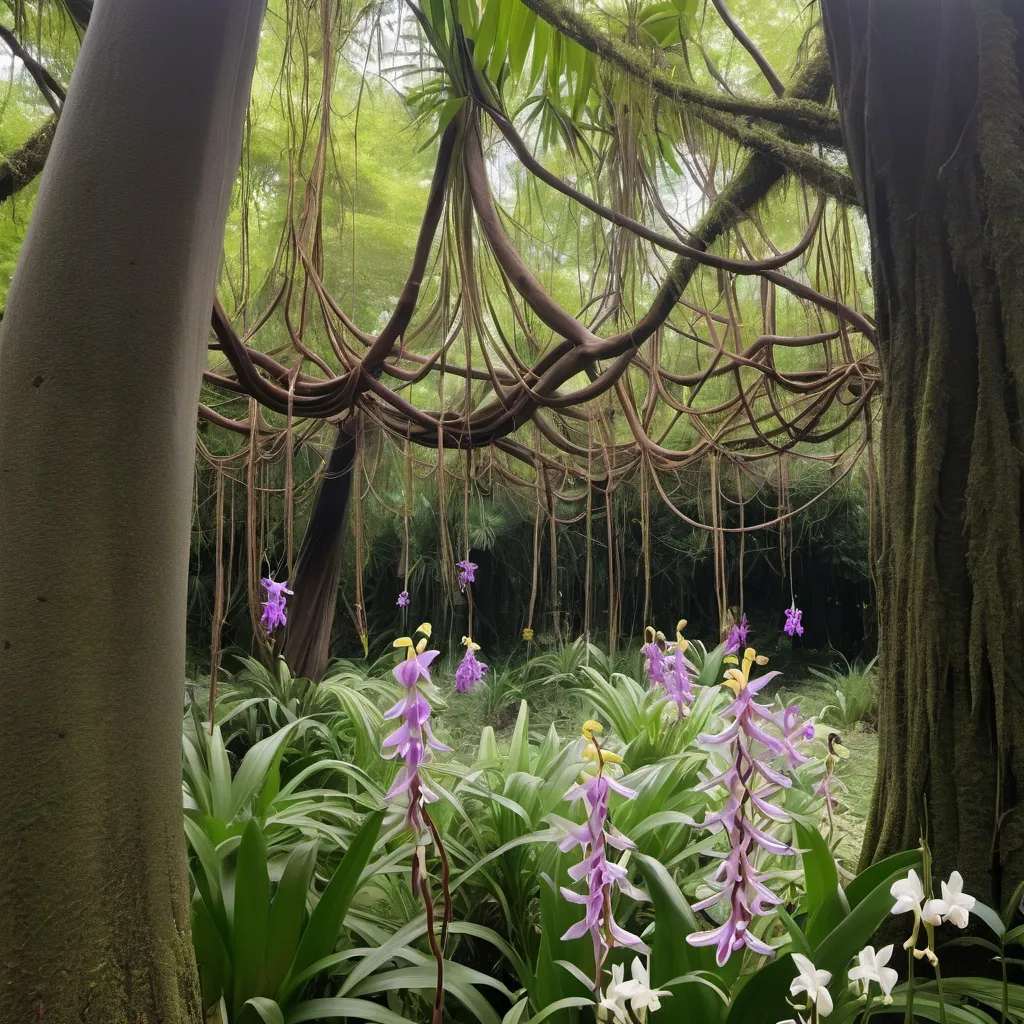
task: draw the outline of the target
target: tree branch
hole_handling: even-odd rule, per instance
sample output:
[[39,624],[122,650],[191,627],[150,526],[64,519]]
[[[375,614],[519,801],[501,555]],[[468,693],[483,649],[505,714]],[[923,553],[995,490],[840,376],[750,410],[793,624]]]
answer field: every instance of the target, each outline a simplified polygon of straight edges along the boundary
[[42,170],[52,142],[56,126],[56,116],[52,116],[15,152],[4,158],[0,158],[0,203],[9,198],[32,181]]
[[730,30],[736,39],[750,55],[768,82],[776,96],[781,97],[785,94],[785,87],[767,59],[735,18],[724,0],[711,0],[722,20]]
[[664,71],[653,66],[643,51],[606,34],[589,19],[577,13],[561,0],[524,0],[525,4],[546,22],[591,52],[647,84],[656,91],[688,106],[695,115],[703,119],[705,112],[717,112],[758,119],[798,132],[809,141],[837,148],[843,146],[838,119],[821,103],[795,98],[768,101],[757,99],[739,99],[707,92],[695,86],[677,82]]

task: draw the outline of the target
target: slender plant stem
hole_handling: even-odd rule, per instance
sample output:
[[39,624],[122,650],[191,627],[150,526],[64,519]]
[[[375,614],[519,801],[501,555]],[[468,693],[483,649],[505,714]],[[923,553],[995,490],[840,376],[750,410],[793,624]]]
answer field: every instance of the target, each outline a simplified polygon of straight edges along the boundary
[[914,949],[912,947],[908,949],[908,966],[907,989],[906,1005],[905,1024],[913,1024],[914,1017],[913,1010],[914,999],[915,965]]

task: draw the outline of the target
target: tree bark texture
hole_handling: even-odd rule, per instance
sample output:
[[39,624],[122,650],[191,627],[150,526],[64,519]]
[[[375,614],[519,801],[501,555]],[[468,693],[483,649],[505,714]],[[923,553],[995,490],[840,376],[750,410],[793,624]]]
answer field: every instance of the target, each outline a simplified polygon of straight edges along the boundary
[[342,567],[348,509],[355,478],[354,470],[362,426],[362,416],[356,411],[340,424],[329,461],[323,475],[307,528],[303,537],[291,586],[295,596],[288,601],[289,619],[281,652],[294,675],[319,680],[325,672],[330,658],[330,642]]
[[1024,550],[1021,513],[1024,386],[1024,109],[1021,78],[1024,5],[1004,0],[824,0],[823,8],[845,142],[870,229],[884,395],[880,438],[881,494],[874,531],[881,655],[880,762],[863,854],[864,863],[918,843],[926,819],[937,872],[962,871],[968,891],[987,901],[1003,899],[1024,874]]
[[240,156],[241,136],[263,11],[262,0],[99,0],[77,64],[9,296],[0,334],[0,739],[5,798],[0,802],[0,1021],[86,1024],[195,1024],[202,1016],[190,935],[180,776],[187,574],[197,402],[228,203]]

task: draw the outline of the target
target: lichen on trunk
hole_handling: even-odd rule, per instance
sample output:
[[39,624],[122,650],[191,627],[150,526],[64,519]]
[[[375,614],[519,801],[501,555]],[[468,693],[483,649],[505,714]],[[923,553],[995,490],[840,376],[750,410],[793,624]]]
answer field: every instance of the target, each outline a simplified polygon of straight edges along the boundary
[[1024,875],[1024,704],[1019,675],[1024,646],[1024,562],[1021,511],[1024,386],[1024,178],[1024,113],[1020,68],[1022,12],[1004,13],[999,2],[952,0],[905,3],[824,0],[823,9],[847,151],[869,223],[884,396],[880,434],[881,482],[873,556],[881,627],[880,764],[863,854],[865,862],[917,844],[926,820],[938,872],[962,871],[970,891],[987,901],[1001,900]]

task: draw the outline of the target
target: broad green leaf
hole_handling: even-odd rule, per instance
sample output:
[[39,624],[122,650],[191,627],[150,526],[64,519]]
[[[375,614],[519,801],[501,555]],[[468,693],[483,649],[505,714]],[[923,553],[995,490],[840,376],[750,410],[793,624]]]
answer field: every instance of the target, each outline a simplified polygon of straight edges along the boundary
[[230,802],[227,815],[222,819],[226,821],[233,820],[250,802],[264,785],[267,775],[276,764],[286,744],[299,723],[295,721],[255,744],[246,754],[231,785]]
[[984,921],[997,937],[1001,938],[1005,933],[1005,928],[1001,917],[996,911],[980,901],[976,899],[974,907],[971,912],[972,915],[976,915],[980,920]]
[[[453,995],[469,1010],[480,1024],[500,1024],[500,1017],[475,986],[486,986],[495,988],[511,1001],[513,996],[501,983],[485,974],[460,964],[444,962],[444,989]],[[384,992],[391,990],[412,989],[434,992],[436,984],[437,965],[433,963],[409,966],[372,975],[350,990],[349,995],[356,997]]]
[[807,918],[806,931],[807,940],[813,948],[845,917],[845,909],[840,895],[838,871],[834,858],[825,841],[818,831],[795,823],[797,839],[801,849],[805,888],[802,906]]
[[[588,937],[563,941],[561,937],[582,915],[583,909],[566,901],[559,890],[559,885],[572,885],[567,873],[571,859],[557,852],[552,858],[554,880],[543,875],[540,886],[540,944],[537,956],[536,977],[536,992],[530,994],[534,1004],[549,1008],[554,1004],[559,1006],[557,1021],[562,1024],[580,1019],[572,1008],[592,1001],[574,978],[556,964],[556,959],[566,959],[574,963],[589,977],[594,971],[593,947]],[[573,998],[584,998],[583,1004],[564,1001]]]
[[333,951],[342,927],[346,911],[357,889],[363,871],[374,849],[385,814],[383,808],[368,815],[364,824],[352,840],[346,853],[313,911],[302,937],[294,959],[291,974],[297,975],[317,960],[327,956]]
[[522,73],[537,18],[536,13],[519,0],[515,0],[515,7],[510,28],[509,62],[510,70],[514,80],[518,81]]
[[535,23],[533,46],[529,79],[528,90],[532,91],[538,83],[543,72],[548,53],[550,36],[554,31],[545,21],[539,20]]
[[818,968],[829,971],[837,978],[851,959],[866,945],[882,923],[889,915],[894,901],[889,890],[895,881],[905,875],[904,868],[900,869],[878,883],[873,891],[859,902],[850,912],[815,948],[812,960]]
[[501,1024],[518,1024],[522,1020],[523,1016],[529,1005],[529,998],[524,998],[514,1004],[502,1019]]
[[310,883],[316,864],[317,840],[298,844],[292,851],[281,876],[271,909],[267,940],[266,961],[266,991],[277,993],[289,972],[299,943]]
[[234,900],[233,941],[234,980],[232,1006],[234,1015],[238,1013],[243,1003],[252,997],[264,994],[266,941],[270,906],[270,884],[267,865],[267,847],[261,828],[254,818],[247,825],[237,852]]
[[892,855],[868,867],[849,883],[846,889],[846,895],[851,909],[855,908],[862,900],[873,892],[881,881],[901,870],[905,876],[913,867],[920,875],[921,869],[921,854],[919,850],[911,850]]
[[793,946],[792,952],[800,953],[810,959],[812,955],[812,949],[804,932],[796,922],[786,911],[783,906],[778,906],[776,910],[777,915],[786,928]]
[[[655,925],[650,967],[652,987],[658,988],[669,980],[700,971],[714,970],[714,953],[709,947],[694,947],[685,939],[688,935],[701,930],[699,922],[666,868],[655,859],[640,855],[637,860],[646,883],[655,914]],[[686,998],[692,1002],[696,1017],[707,1024],[724,1019],[725,1007],[714,993],[701,986],[688,993]],[[677,1018],[678,1010],[669,1009],[669,1000],[652,1018],[667,1021]]]
[[274,1000],[264,997],[255,997],[246,1001],[235,1020],[235,1024],[284,1024],[284,1016],[280,1007]]
[[792,1020],[792,1013],[786,1002],[791,983],[797,972],[789,953],[783,953],[775,959],[764,964],[743,986],[734,998],[726,1018],[727,1024],[772,1024],[788,1018]]
[[211,808],[213,816],[227,822],[234,816],[231,807],[231,797],[232,785],[230,765],[224,745],[220,727],[215,725],[212,735],[208,739],[207,748],[211,798]]
[[508,0],[487,0],[480,26],[475,42],[473,54],[473,62],[477,69],[481,71],[487,66],[494,44],[497,33],[503,5],[508,3]]
[[[529,724],[529,711],[527,701],[522,699],[520,706],[513,735],[510,744],[506,774],[517,772],[530,773]],[[520,5],[519,0],[513,1]]]
[[204,1009],[217,1004],[231,985],[231,958],[211,915],[201,895],[197,891],[192,900],[192,936],[201,984]]
[[557,1013],[565,1010],[586,1008],[594,1006],[594,1000],[580,997],[565,997],[547,1005],[538,1013],[529,1019],[525,1024],[538,1024],[553,1017]]
[[460,96],[458,97],[453,97],[445,101],[439,112],[438,119],[438,132],[443,132],[465,103],[466,96]]
[[301,1024],[308,1021],[319,1021],[341,1018],[372,1024],[420,1024],[368,1000],[336,997],[309,1000],[298,1005],[286,1015],[286,1024]]
[[493,728],[491,726],[487,726],[482,729],[477,755],[477,763],[496,763],[500,756]]

